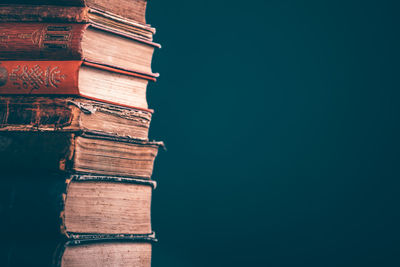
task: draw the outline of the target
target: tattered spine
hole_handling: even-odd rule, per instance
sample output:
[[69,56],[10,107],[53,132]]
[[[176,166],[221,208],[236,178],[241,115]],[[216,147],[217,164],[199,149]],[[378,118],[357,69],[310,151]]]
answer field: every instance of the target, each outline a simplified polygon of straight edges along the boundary
[[147,140],[152,114],[150,111],[125,107],[89,100],[82,98],[62,97],[55,97],[51,98],[47,97],[19,96],[8,97],[4,96],[0,98],[0,131],[25,131],[23,132],[35,131],[82,132],[86,131],[99,132],[106,132],[118,136],[122,136],[142,140]]

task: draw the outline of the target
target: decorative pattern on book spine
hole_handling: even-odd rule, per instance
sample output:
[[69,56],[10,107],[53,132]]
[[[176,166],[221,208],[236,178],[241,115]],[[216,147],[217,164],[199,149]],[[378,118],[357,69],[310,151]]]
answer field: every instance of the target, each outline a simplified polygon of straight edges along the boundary
[[78,87],[78,73],[80,66],[83,63],[80,61],[2,61],[0,64],[0,94],[55,94],[74,95],[79,94]]

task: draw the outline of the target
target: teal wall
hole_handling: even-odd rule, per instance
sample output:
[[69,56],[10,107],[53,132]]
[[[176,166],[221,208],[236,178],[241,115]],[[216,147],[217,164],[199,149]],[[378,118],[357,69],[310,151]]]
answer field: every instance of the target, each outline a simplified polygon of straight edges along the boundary
[[155,54],[153,70],[161,73],[158,83],[150,85],[148,96],[149,103],[156,111],[152,122],[151,137],[165,140],[168,151],[160,153],[156,163],[154,177],[160,184],[153,197],[153,225],[161,241],[154,247],[153,267],[248,266],[316,266],[400,266],[399,198],[400,188],[399,152],[400,122],[399,49],[400,1],[312,1],[265,0],[243,1],[182,1],[149,0],[147,20],[158,29],[156,40],[163,44],[163,48]]

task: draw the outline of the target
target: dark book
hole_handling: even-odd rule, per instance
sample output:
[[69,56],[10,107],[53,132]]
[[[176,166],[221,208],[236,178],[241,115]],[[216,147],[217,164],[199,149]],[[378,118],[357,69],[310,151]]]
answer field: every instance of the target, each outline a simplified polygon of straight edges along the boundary
[[56,172],[119,176],[142,179],[150,179],[152,173],[155,158],[162,143],[143,141],[124,137],[88,132],[75,133],[63,132],[24,132],[0,131],[0,156],[1,160],[0,167],[3,173],[11,173],[17,170],[23,171],[27,173],[38,171],[47,173]]
[[0,231],[2,238],[0,245],[0,266],[77,266],[129,266],[150,266],[151,252],[151,242],[155,240],[151,227],[150,214],[151,195],[156,182],[115,177],[67,175],[50,173],[33,172],[29,174],[21,174],[16,170],[13,174],[2,175],[0,183]]
[[85,240],[50,240],[39,237],[36,239],[7,239],[3,238],[0,242],[0,266],[5,267],[103,267],[129,266],[142,267],[151,267],[152,244],[156,241],[153,236],[145,236],[136,235],[128,237],[112,236],[102,237]]
[[148,133],[152,114],[150,111],[123,107],[81,98],[65,97],[44,97],[20,96],[6,97],[4,96],[0,98],[0,131],[23,131],[30,132],[34,131],[63,132],[73,132],[78,133],[87,131],[98,132],[107,132],[108,134],[142,140],[148,140]]

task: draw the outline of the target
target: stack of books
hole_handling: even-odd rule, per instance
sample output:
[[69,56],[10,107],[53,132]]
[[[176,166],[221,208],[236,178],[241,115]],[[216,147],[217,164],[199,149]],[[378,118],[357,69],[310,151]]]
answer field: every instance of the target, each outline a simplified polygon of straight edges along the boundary
[[1,237],[0,266],[131,266],[150,267],[152,244],[156,239],[152,229],[150,212],[152,193],[157,184],[151,179],[155,159],[162,142],[148,141],[148,133],[152,114],[146,99],[146,89],[149,82],[155,81],[158,75],[151,70],[151,63],[154,50],[160,46],[152,41],[155,30],[145,22],[146,0],[17,0],[11,1],[3,0],[0,6],[0,208],[0,233]]

